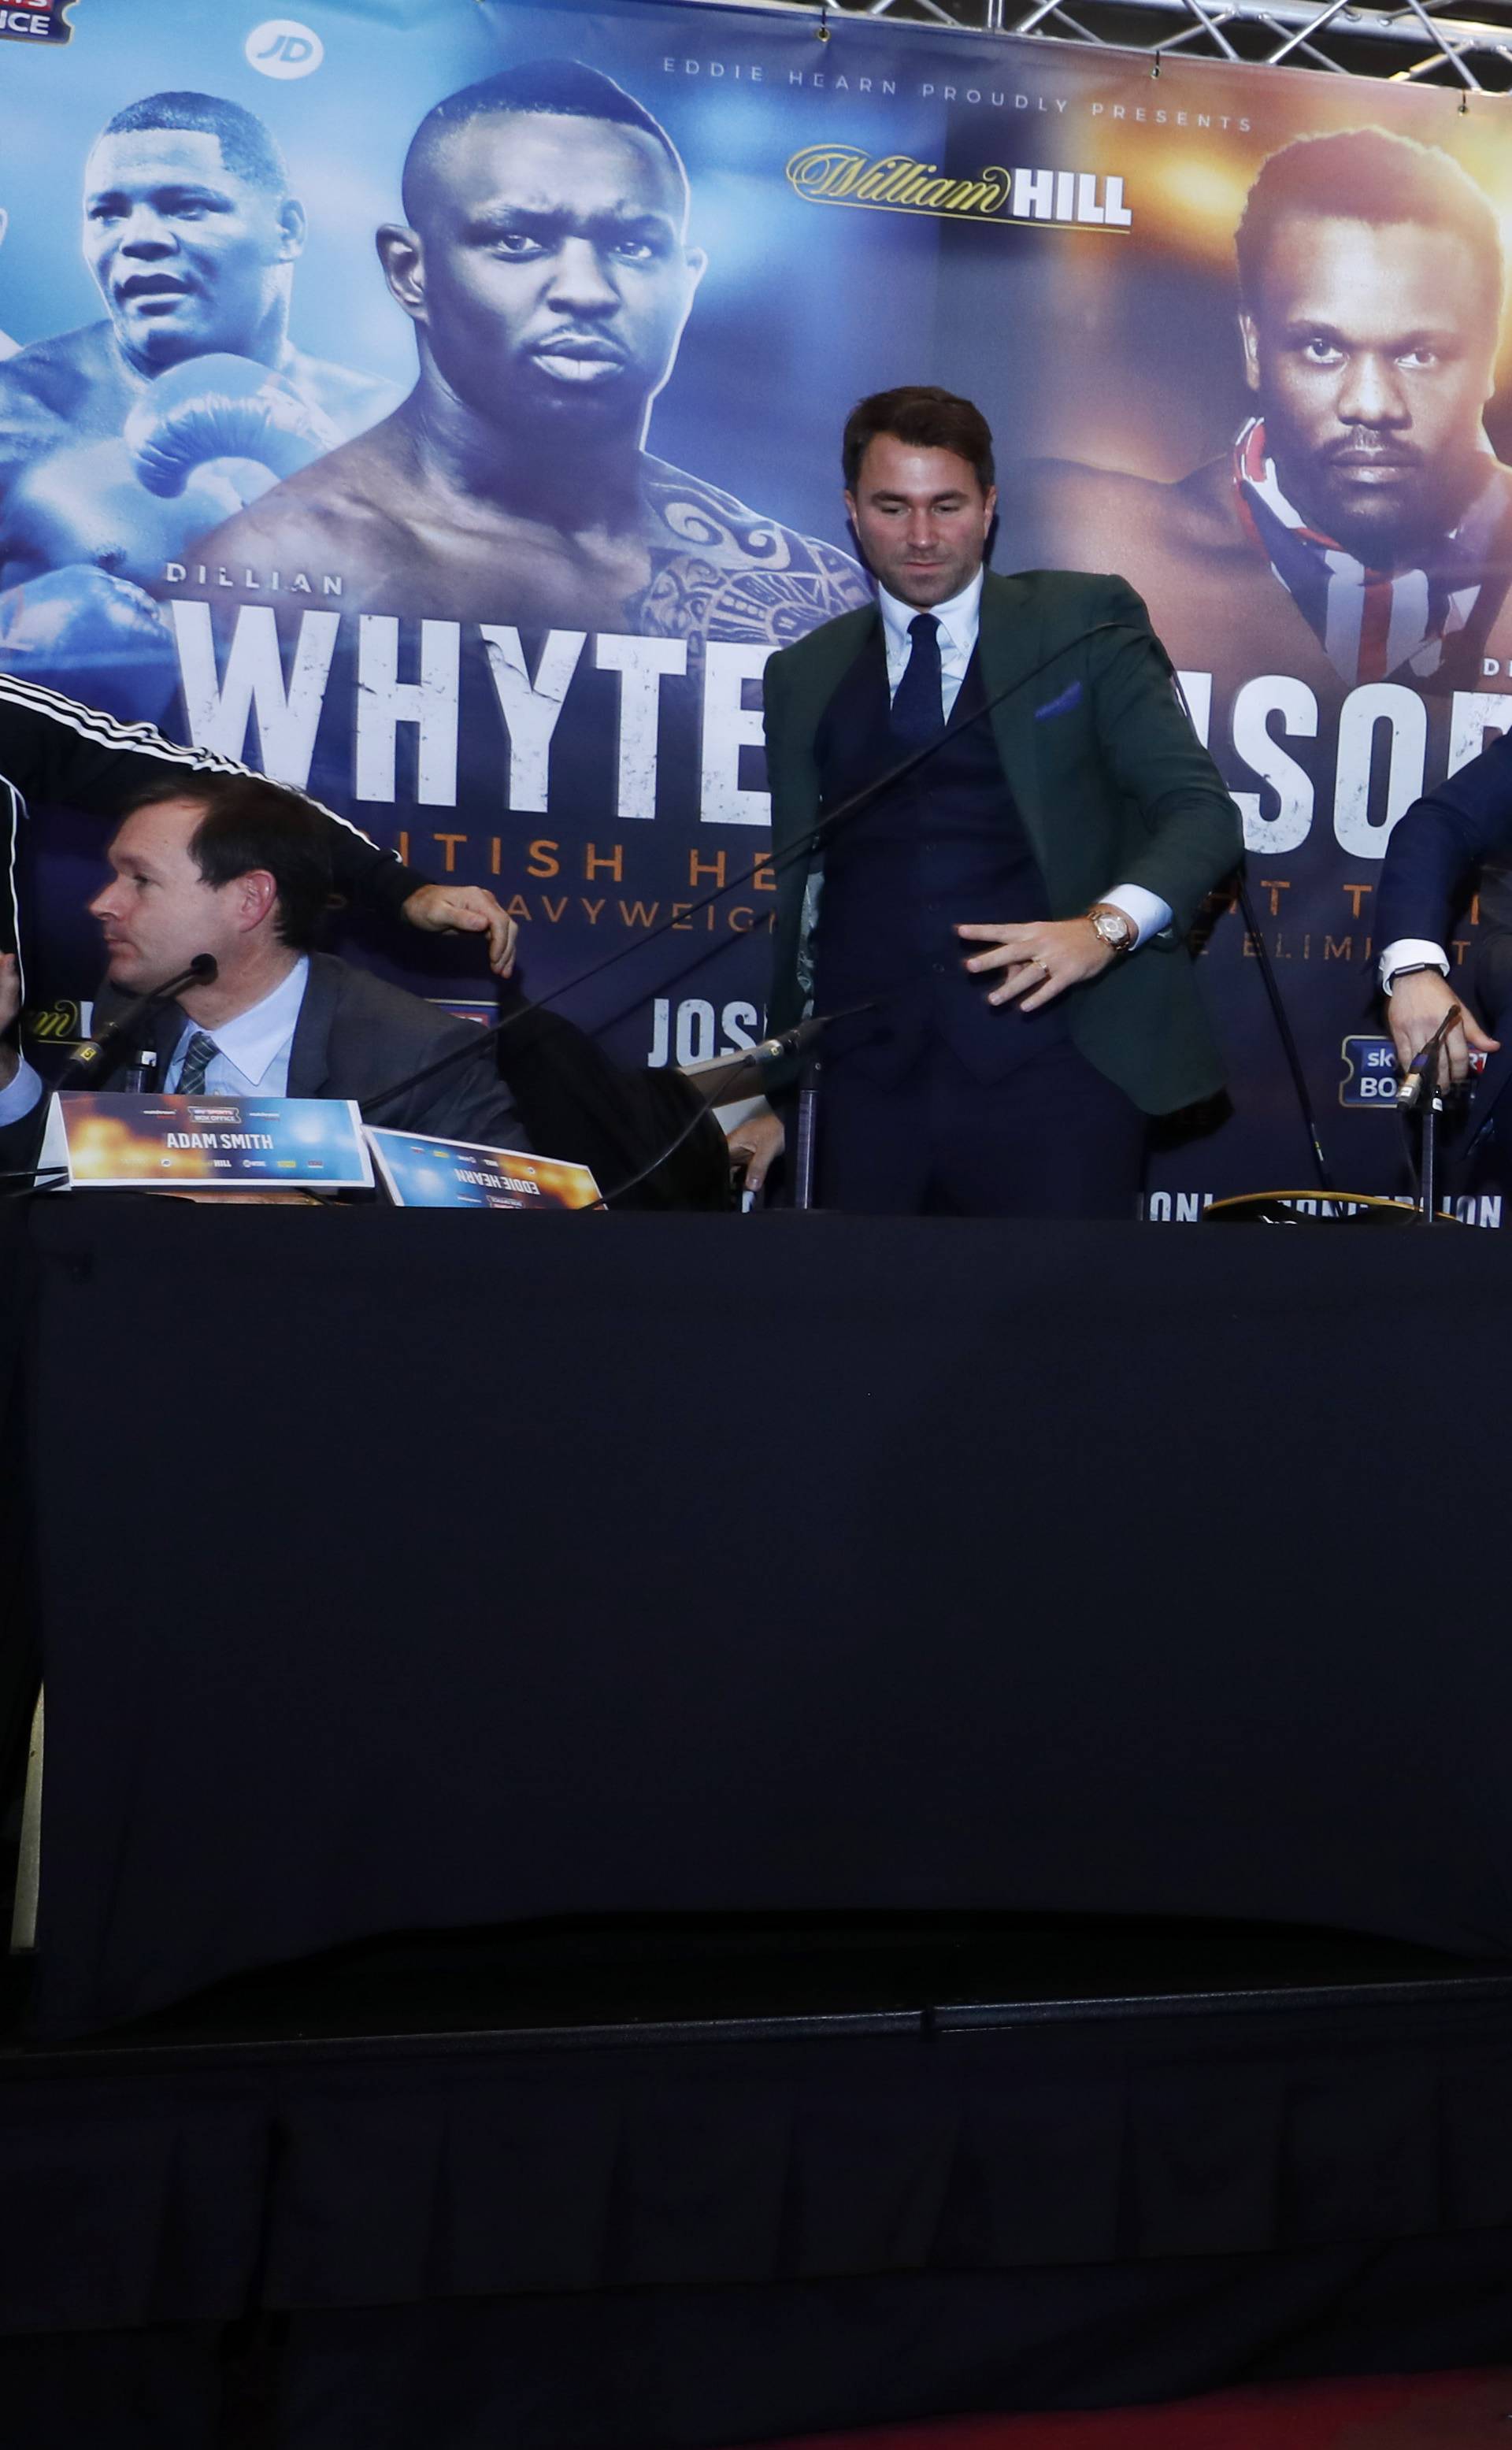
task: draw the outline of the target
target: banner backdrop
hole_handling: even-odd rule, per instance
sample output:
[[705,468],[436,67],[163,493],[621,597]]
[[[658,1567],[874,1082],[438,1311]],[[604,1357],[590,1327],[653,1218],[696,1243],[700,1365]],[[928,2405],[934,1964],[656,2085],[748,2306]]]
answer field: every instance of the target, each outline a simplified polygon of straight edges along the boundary
[[[1501,228],[1512,204],[1512,102],[1308,73],[1185,63],[908,26],[642,0],[304,0],[294,17],[226,0],[39,3],[2,13],[0,326],[0,651],[9,666],[301,783],[432,873],[492,885],[520,921],[525,979],[630,1060],[659,1063],[735,1049],[761,1029],[771,900],[758,704],[766,654],[864,595],[841,500],[837,440],[855,399],[901,380],[937,381],[977,399],[995,427],[1003,496],[995,565],[1118,569],[1144,593],[1245,820],[1252,885],[1339,1178],[1359,1191],[1399,1188],[1402,1158],[1371,975],[1373,892],[1391,823],[1511,712],[1511,413],[1496,398]],[[1201,972],[1230,1058],[1232,1107],[1156,1157],[1150,1215],[1190,1219],[1207,1196],[1307,1178],[1305,1146],[1256,966],[1232,910],[1212,911]],[[97,973],[86,902],[103,874],[99,823],[34,807],[23,849],[23,910],[38,1026],[62,1033]],[[372,935],[363,951],[424,993],[481,1000],[476,946]],[[405,159],[432,106],[499,70],[517,72],[515,115],[465,116]],[[1337,205],[1302,259],[1267,247],[1271,204],[1311,178]],[[1391,294],[1361,276],[1349,199],[1391,224]],[[1378,462],[1367,512],[1337,451],[1340,384]],[[1234,243],[1246,227],[1265,302],[1242,320]],[[1296,142],[1354,129],[1390,139],[1322,155]],[[446,415],[415,394],[418,348],[441,374]]]

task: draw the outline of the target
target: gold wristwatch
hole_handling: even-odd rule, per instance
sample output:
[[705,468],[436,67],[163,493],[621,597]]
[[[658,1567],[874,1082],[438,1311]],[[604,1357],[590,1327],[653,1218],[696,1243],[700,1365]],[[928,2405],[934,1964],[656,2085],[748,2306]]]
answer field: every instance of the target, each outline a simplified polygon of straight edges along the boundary
[[1096,904],[1084,913],[1102,941],[1115,954],[1127,953],[1134,949],[1138,938],[1138,929],[1134,923],[1122,909],[1108,904]]

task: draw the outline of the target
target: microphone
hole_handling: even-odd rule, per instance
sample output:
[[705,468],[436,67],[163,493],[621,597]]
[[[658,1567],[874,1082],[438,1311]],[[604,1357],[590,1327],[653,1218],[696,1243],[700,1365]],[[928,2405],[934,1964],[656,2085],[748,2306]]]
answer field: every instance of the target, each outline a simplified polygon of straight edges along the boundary
[[1449,1032],[1462,1017],[1461,1008],[1456,1002],[1449,1008],[1438,1028],[1414,1060],[1398,1094],[1396,1104],[1399,1112],[1414,1112],[1425,1100],[1425,1093],[1432,1091],[1437,1086],[1438,1059]]
[[821,1015],[812,1015],[787,1030],[759,1042],[749,1050],[749,1060],[765,1069],[804,1053],[816,1038],[834,1022],[859,1016],[877,1008],[880,998],[874,998],[864,1002],[843,1010]]
[[806,1018],[783,1032],[761,1040],[733,1055],[715,1057],[679,1066],[683,1076],[703,1093],[706,1106],[726,1105],[765,1094],[769,1074],[778,1065],[804,1055],[831,1024],[874,1011],[882,999],[874,998],[854,1006]]
[[213,955],[199,953],[183,972],[132,1001],[119,1017],[84,1043],[64,1066],[53,1085],[58,1092],[101,1087],[113,1074],[128,1053],[128,1043],[138,1023],[147,1009],[170,1001],[187,986],[214,982],[219,966]]

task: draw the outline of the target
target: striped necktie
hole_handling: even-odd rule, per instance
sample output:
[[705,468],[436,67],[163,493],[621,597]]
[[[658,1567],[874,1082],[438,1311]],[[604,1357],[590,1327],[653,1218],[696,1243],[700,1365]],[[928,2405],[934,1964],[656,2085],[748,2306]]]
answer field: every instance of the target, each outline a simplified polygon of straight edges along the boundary
[[177,1083],[177,1094],[193,1096],[204,1093],[207,1069],[220,1051],[214,1039],[202,1030],[197,1030],[188,1041]]

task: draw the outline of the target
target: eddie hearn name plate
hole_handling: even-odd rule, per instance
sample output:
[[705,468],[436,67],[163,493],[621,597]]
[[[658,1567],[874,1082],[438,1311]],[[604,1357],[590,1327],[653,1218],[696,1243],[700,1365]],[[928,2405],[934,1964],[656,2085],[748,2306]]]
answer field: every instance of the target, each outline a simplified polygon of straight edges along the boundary
[[392,1129],[369,1127],[366,1134],[383,1183],[395,1204],[402,1206],[549,1211],[578,1210],[598,1204],[601,1193],[588,1168],[552,1158]]

